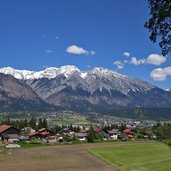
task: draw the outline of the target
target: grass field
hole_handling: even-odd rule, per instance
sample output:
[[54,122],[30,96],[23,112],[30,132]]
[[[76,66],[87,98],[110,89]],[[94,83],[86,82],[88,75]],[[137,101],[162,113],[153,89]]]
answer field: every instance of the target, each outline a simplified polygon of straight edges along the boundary
[[154,144],[145,144],[123,145],[107,147],[103,147],[99,148],[100,147],[90,149],[89,151],[105,161],[115,166],[118,170],[125,171],[167,171],[171,170],[171,148],[168,146],[162,143],[158,143]]
[[59,125],[65,125],[78,124],[82,125],[87,124],[91,124],[90,121],[87,120],[87,117],[83,116],[67,116],[65,117],[60,119],[54,120],[53,121],[54,124]]
[[[69,145],[45,146],[41,146],[33,148],[28,147],[17,149],[8,149],[0,148],[0,170],[5,171],[56,171],[56,170],[63,171],[118,171],[119,169],[125,171],[164,171],[171,171],[171,166],[170,162],[171,158],[171,149],[166,145],[159,143],[155,141],[129,141],[127,142],[118,142],[96,143],[92,143]],[[88,151],[90,151],[98,156],[93,155]],[[103,157],[103,160],[99,159]],[[102,161],[106,160],[107,162]]]

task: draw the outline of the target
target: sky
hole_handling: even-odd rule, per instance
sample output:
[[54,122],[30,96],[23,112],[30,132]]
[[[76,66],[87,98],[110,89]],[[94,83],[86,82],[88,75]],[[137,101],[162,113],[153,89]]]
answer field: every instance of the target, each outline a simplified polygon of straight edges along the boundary
[[135,0],[123,0],[121,1],[111,0],[37,0],[0,0],[0,68],[9,66],[17,69],[36,70],[41,70],[47,67],[59,67],[65,65],[75,65],[81,70],[88,70],[97,67],[104,67],[115,71],[129,77],[136,77],[155,85],[161,88],[166,89],[171,88],[171,56],[161,56],[161,50],[156,42],[154,45],[149,39],[149,32],[144,26],[145,21],[149,20],[149,11],[147,1],[143,0],[139,1]]

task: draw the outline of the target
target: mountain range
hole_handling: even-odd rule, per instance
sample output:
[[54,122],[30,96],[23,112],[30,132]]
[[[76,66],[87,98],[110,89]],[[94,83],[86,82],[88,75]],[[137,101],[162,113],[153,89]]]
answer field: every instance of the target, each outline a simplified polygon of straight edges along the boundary
[[91,70],[85,71],[80,71],[77,67],[70,65],[59,67],[50,67],[41,71],[37,71],[17,70],[10,67],[0,68],[0,106],[1,110],[39,110],[43,111],[48,110],[56,110],[60,108],[65,109],[85,111],[97,111],[118,109],[135,108],[167,108],[171,107],[171,91],[166,91],[157,87],[137,78],[129,78],[126,76],[105,68],[97,67]]

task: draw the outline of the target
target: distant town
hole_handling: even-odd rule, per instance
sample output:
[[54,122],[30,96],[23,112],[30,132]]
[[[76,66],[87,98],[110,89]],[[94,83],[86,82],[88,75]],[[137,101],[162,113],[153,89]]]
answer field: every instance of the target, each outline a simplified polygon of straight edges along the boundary
[[137,120],[124,118],[120,118],[108,115],[104,115],[96,113],[85,114],[81,114],[77,112],[67,111],[62,111],[64,112],[42,113],[41,115],[39,114],[34,117],[27,113],[27,117],[18,119],[16,114],[11,118],[7,117],[1,118],[0,134],[1,144],[8,148],[25,146],[40,145],[45,145],[49,143],[55,144],[66,143],[85,142],[118,141],[122,141],[142,139],[156,139],[160,136],[157,131],[157,127],[161,125],[157,121],[151,120]]

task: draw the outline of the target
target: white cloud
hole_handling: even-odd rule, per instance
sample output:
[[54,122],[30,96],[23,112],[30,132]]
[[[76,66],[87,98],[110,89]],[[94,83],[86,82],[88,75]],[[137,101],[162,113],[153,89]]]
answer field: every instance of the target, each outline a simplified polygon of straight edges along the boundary
[[116,65],[117,69],[121,69],[125,67],[123,66],[129,61],[125,60],[123,61],[116,61],[112,64]]
[[145,59],[136,60],[138,59],[136,57],[132,57],[131,60],[131,62],[129,63],[136,65],[144,64],[145,63]]
[[157,65],[158,66],[165,62],[166,62],[166,57],[162,56],[163,55],[154,54],[150,54],[146,59],[144,58],[138,60],[136,57],[132,57],[131,60],[131,62],[130,63],[135,65],[146,64]]
[[68,47],[67,46],[66,52],[73,54],[82,55],[94,55],[95,53],[96,52],[92,50],[90,51],[86,50],[83,48],[76,45],[72,45]]
[[124,52],[123,55],[127,57],[131,56],[130,55],[130,53],[128,52]]
[[158,66],[165,62],[166,62],[166,57],[165,57],[161,55],[155,54],[151,54],[151,56],[150,54],[146,60],[146,63],[156,65]]
[[59,36],[56,36],[55,39],[59,39]]
[[171,67],[168,67],[164,68],[158,68],[153,70],[150,74],[151,78],[152,78],[157,81],[162,81],[166,80],[167,76],[171,76]]
[[51,51],[53,50],[49,49],[44,52],[51,54],[53,52]]
[[68,52],[68,53],[81,55],[82,54],[88,54],[88,51],[82,48],[77,46],[78,45],[72,45],[70,46],[65,50]]

